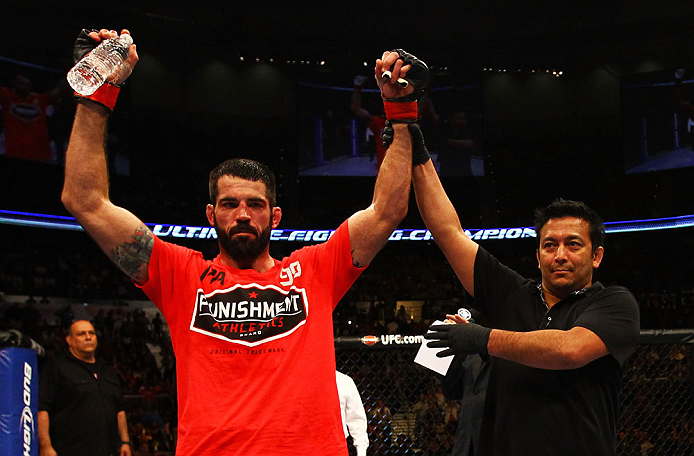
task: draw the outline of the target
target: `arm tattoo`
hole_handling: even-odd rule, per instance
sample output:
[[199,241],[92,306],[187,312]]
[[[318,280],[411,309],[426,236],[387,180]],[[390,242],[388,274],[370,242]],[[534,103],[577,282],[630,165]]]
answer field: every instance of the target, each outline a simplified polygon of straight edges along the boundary
[[118,267],[134,280],[140,280],[147,271],[141,271],[141,266],[149,263],[154,243],[154,237],[151,231],[145,225],[141,225],[132,236],[133,242],[125,242],[115,247],[111,252],[111,258]]
[[353,265],[354,267],[359,268],[363,267],[359,261],[354,260],[354,257],[355,249],[352,249],[351,252],[353,261]]

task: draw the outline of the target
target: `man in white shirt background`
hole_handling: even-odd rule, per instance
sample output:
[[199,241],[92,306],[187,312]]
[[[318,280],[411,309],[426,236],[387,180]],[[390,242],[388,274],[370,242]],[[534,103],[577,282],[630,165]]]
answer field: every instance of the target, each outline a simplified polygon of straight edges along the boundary
[[[369,443],[367,432],[367,420],[365,410],[358,390],[352,378],[336,370],[336,378],[339,397],[344,434],[346,439],[351,436],[352,440],[352,444],[356,450],[356,456],[366,456]],[[352,448],[350,448],[350,456],[352,453]]]

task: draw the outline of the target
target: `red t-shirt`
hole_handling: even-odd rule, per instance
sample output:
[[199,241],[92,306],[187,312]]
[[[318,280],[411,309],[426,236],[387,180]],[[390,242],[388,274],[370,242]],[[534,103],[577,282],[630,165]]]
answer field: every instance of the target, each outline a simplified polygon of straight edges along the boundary
[[45,162],[52,160],[46,114],[46,109],[51,103],[51,94],[48,92],[41,94],[30,93],[27,97],[21,97],[12,90],[0,86],[0,106],[2,106],[5,135],[5,155]]
[[178,412],[179,420],[177,456],[208,454],[258,456],[300,455],[343,456],[347,454],[336,386],[332,313],[335,306],[363,270],[352,265],[348,227],[345,221],[327,242],[297,250],[264,273],[227,267],[221,264],[218,257],[213,261],[206,261],[199,252],[156,239],[149,268],[149,281],[141,287],[163,313],[169,326],[177,362]]

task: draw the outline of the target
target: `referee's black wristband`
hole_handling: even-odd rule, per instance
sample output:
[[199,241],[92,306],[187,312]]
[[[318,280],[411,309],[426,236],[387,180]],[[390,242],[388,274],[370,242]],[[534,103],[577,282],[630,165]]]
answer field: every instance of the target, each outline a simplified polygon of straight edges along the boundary
[[419,126],[417,123],[408,123],[408,130],[411,136],[412,152],[412,165],[414,166],[423,164],[429,161],[431,158],[430,154],[425,144],[423,135]]
[[122,445],[126,445],[130,446],[131,445],[130,441],[121,441],[120,443],[121,447]]

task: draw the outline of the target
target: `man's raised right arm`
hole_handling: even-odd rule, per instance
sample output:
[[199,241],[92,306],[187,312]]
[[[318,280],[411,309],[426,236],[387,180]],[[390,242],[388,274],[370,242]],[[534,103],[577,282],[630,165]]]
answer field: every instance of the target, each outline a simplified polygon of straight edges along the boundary
[[[474,297],[474,266],[478,245],[467,236],[461,226],[459,218],[453,205],[445,192],[431,158],[424,163],[413,166],[412,174],[416,199],[422,218],[462,284],[468,293]],[[417,139],[413,137],[413,156],[417,155],[415,149],[419,147],[425,147],[421,137]]]
[[[148,278],[148,266],[154,240],[154,236],[144,223],[128,211],[115,205],[110,201],[107,163],[105,147],[105,140],[108,117],[110,112],[105,106],[87,99],[82,99],[78,104],[65,160],[65,177],[61,200],[68,211],[73,214],[79,223],[116,264],[122,270],[135,281],[143,284]],[[126,63],[130,66],[126,74],[118,75],[117,83],[123,82],[137,61],[137,55],[133,45]],[[89,35],[97,42],[118,35],[113,31],[102,30]]]

